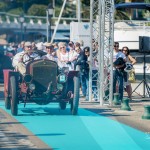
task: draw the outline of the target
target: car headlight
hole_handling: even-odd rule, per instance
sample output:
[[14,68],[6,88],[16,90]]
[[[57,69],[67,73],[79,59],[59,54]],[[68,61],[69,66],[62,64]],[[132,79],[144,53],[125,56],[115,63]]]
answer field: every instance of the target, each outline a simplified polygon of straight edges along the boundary
[[29,83],[29,89],[31,90],[35,90],[35,84],[31,83],[30,85]]
[[61,91],[63,90],[63,85],[58,83],[57,85],[57,89]]
[[64,74],[60,74],[58,77],[58,82],[61,83],[65,83],[67,80],[67,76]]
[[62,70],[63,73],[68,73],[69,71],[69,67],[63,67]]
[[59,73],[68,73],[69,71],[69,67],[61,67],[63,68],[59,68]]
[[32,76],[29,74],[25,74],[25,76],[23,78],[26,83],[30,83],[32,80]]

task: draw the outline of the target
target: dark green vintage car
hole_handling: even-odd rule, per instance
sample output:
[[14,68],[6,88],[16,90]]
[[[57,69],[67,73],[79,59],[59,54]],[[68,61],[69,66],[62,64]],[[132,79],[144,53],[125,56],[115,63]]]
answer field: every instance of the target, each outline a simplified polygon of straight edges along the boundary
[[18,107],[19,103],[24,103],[24,104],[33,102],[38,104],[41,105],[45,105],[49,103],[59,103],[60,108],[62,109],[66,109],[67,102],[68,103],[69,103],[71,107],[70,106],[72,115],[76,115],[78,111],[79,93],[79,71],[69,71],[68,68],[62,68],[60,71],[56,62],[49,60],[40,59],[38,60],[34,60],[29,62],[26,67],[26,74],[22,75],[18,72],[13,70],[7,70],[9,69],[4,70],[4,87],[5,101],[5,105],[6,109],[11,109],[12,116],[13,115],[18,115]]

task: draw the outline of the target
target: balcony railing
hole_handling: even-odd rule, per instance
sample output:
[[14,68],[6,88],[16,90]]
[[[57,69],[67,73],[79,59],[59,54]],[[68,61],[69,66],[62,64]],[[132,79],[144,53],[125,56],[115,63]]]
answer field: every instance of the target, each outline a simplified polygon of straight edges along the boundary
[[[8,13],[4,12],[0,12],[0,24],[5,23],[9,24],[12,23],[18,24],[20,23],[19,20],[20,15],[19,17],[19,15],[15,15]],[[29,16],[25,15],[23,16],[24,18],[24,22],[30,24],[37,24],[41,25],[46,24],[46,15],[45,17],[41,16]],[[68,24],[73,21],[78,21],[78,19],[76,18],[70,18],[62,17],[60,23],[61,24]],[[52,25],[55,25],[57,23],[58,17],[52,17]],[[82,21],[87,22],[89,22],[89,19],[82,19]]]

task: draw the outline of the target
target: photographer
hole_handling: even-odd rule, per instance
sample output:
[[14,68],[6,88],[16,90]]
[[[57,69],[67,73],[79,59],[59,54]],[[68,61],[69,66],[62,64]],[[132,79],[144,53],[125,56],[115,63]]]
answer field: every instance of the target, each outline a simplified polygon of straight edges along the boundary
[[118,82],[119,90],[119,100],[122,101],[123,97],[123,88],[124,90],[123,83],[124,79],[127,80],[127,77],[125,77],[124,72],[125,64],[126,60],[126,56],[120,51],[119,50],[119,43],[117,42],[115,42],[114,45],[113,61],[114,66],[113,69],[113,93],[116,93],[116,85]]
[[78,54],[79,54],[76,60],[74,66],[75,64],[75,68],[76,70],[76,66],[79,65],[80,67],[80,79],[82,91],[83,96],[86,97],[87,102],[89,100],[88,95],[88,91],[89,75],[89,66],[87,62],[87,58],[85,54],[81,49],[80,47],[76,47],[75,50]]

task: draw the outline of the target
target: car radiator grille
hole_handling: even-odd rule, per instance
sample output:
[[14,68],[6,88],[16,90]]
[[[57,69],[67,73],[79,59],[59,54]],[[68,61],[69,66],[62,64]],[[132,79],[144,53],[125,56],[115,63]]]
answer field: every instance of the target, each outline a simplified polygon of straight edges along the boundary
[[36,91],[42,92],[46,91],[50,82],[52,83],[52,90],[55,90],[56,88],[57,82],[56,84],[57,68],[57,64],[55,62],[47,61],[41,61],[43,62],[39,62],[33,65],[32,68],[32,73],[31,73],[33,76],[33,80],[36,86]]

